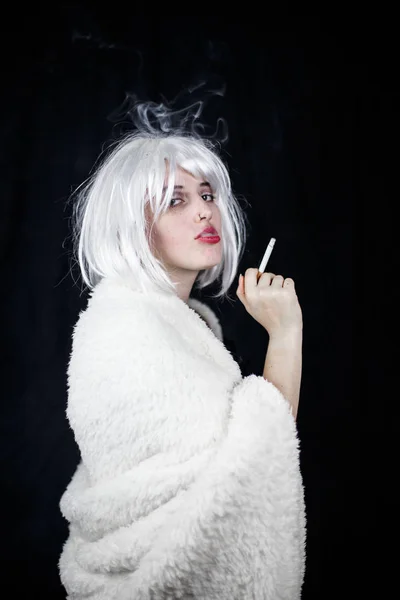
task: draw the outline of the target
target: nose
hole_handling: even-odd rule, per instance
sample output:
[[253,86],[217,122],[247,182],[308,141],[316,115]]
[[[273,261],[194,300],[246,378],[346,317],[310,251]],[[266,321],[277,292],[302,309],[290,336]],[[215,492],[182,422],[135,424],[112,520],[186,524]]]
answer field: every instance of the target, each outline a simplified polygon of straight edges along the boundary
[[211,218],[213,213],[212,210],[211,204],[209,201],[208,203],[201,198],[198,198],[198,201],[194,203],[194,217],[196,220],[199,214],[202,218],[205,217],[209,220]]

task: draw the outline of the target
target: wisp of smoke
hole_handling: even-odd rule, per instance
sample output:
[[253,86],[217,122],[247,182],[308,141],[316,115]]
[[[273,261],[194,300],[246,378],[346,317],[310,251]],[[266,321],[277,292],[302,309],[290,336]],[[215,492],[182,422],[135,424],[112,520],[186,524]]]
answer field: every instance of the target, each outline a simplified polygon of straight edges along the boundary
[[[194,93],[199,94],[205,82],[201,82],[181,93],[171,101],[167,101],[164,97],[160,104],[153,101],[140,101],[135,93],[127,93],[124,101],[120,107],[108,118],[114,122],[122,118],[127,121],[129,126],[137,130],[152,134],[169,134],[174,133],[207,139],[211,142],[220,145],[226,144],[228,137],[228,126],[224,118],[218,116],[214,130],[210,132],[210,126],[206,124],[202,118],[208,99],[213,96],[223,96],[225,92],[224,87],[203,92],[202,98],[193,99]],[[185,98],[187,93],[189,97]]]

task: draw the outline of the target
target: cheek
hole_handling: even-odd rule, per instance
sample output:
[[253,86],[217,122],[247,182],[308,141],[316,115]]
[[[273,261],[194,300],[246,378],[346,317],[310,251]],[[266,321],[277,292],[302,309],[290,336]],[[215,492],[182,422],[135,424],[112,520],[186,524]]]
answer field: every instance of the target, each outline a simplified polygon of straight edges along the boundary
[[163,229],[163,231],[159,233],[159,240],[163,248],[168,250],[173,251],[182,247],[185,243],[185,238],[179,227],[175,225],[173,228],[168,228]]
[[179,234],[179,231],[175,230],[168,233],[167,242],[168,246],[172,249],[174,248],[178,248],[182,247],[185,243],[185,241],[184,236]]

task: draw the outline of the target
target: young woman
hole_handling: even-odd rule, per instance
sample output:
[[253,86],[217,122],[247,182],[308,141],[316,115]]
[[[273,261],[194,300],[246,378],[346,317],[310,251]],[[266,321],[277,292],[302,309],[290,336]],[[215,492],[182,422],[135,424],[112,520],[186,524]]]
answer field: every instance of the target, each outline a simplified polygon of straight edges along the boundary
[[268,331],[269,341],[263,376],[242,376],[239,366],[225,346],[219,319],[208,306],[190,296],[194,285],[203,288],[218,280],[220,285],[217,297],[226,297],[236,274],[245,243],[245,218],[232,192],[228,172],[214,147],[204,140],[181,133],[138,133],[122,139],[79,192],[75,209],[75,243],[82,276],[90,291],[88,303],[74,327],[72,351],[68,368],[68,416],[82,459],[61,501],[61,510],[71,529],[60,558],[60,576],[70,599],[115,600],[199,599],[294,600],[300,597],[305,568],[306,522],[296,422],[301,373],[302,317],[293,280],[249,268],[241,279],[236,293],[250,315]]

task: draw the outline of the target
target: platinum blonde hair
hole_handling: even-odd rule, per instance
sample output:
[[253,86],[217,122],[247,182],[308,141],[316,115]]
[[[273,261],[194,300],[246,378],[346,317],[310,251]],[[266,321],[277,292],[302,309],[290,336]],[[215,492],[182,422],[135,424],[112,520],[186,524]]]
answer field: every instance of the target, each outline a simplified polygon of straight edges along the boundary
[[[215,201],[220,211],[223,249],[220,263],[212,268],[200,271],[194,286],[201,289],[220,279],[219,291],[212,298],[229,297],[228,291],[235,278],[246,242],[246,217],[232,190],[228,171],[212,143],[207,139],[179,133],[146,133],[140,132],[127,135],[119,141],[97,167],[94,172],[74,193],[73,220],[73,253],[79,265],[83,280],[91,290],[104,277],[122,276],[133,280],[144,293],[156,289],[176,294],[175,286],[160,260],[153,255],[150,242],[152,226],[168,210],[173,193],[176,170],[179,166],[196,177],[204,177],[210,184],[215,195]],[[150,229],[145,206],[150,206],[154,219]],[[167,191],[163,192],[166,170],[168,168],[168,180]]]

